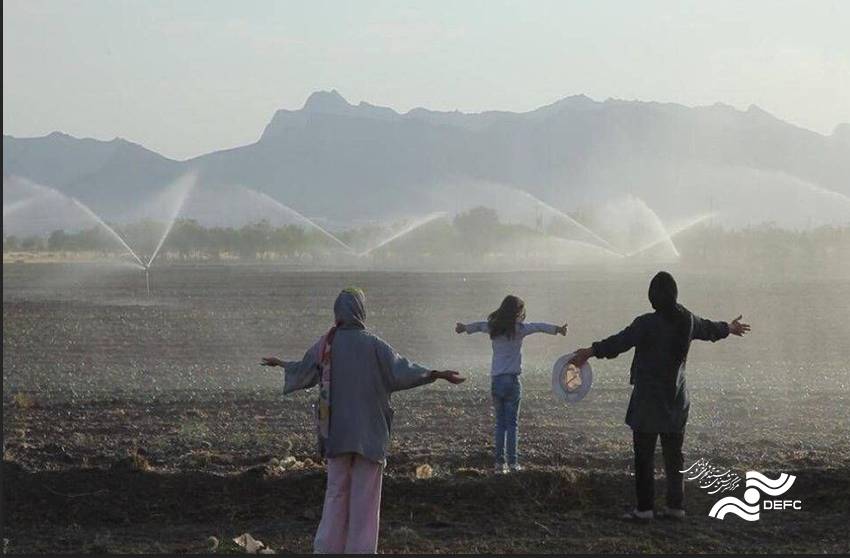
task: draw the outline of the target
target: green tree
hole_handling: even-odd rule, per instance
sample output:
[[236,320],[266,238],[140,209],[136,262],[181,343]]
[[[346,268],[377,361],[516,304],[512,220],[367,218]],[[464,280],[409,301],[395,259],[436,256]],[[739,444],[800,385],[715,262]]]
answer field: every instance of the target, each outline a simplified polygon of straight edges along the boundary
[[466,252],[476,254],[487,252],[493,245],[501,224],[498,215],[494,209],[481,206],[456,216],[453,223],[455,228],[461,237],[460,244]]
[[64,251],[68,246],[69,237],[64,230],[54,230],[48,235],[47,246],[49,251]]
[[16,251],[20,249],[20,239],[15,235],[4,236],[3,245],[3,251]]

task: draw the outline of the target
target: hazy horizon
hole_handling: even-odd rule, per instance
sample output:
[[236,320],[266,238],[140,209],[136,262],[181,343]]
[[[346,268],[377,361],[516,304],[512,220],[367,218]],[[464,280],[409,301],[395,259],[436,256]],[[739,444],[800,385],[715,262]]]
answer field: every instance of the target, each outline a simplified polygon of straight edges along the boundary
[[362,5],[322,2],[305,5],[282,3],[185,2],[178,4],[107,2],[98,1],[57,3],[4,1],[4,135],[35,137],[59,131],[75,136],[106,140],[121,137],[178,160],[254,142],[278,109],[299,109],[313,91],[337,89],[352,105],[362,101],[404,112],[417,107],[445,111],[480,112],[494,110],[526,112],[571,95],[584,94],[599,102],[609,98],[701,106],[723,103],[744,111],[752,104],[794,125],[829,136],[840,123],[850,122],[850,37],[841,31],[850,19],[850,4],[839,2],[674,3],[661,1],[631,5],[612,3],[464,3],[446,11],[441,3],[402,6],[381,2]]

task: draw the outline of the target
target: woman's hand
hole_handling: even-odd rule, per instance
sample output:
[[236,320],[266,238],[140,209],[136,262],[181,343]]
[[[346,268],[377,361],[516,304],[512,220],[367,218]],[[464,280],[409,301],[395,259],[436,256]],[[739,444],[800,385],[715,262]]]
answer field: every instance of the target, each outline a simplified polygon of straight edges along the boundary
[[565,336],[567,332],[568,327],[568,323],[566,321],[563,325],[556,328],[556,334],[561,334],[559,335]]
[[456,385],[464,382],[467,379],[462,376],[457,371],[449,370],[443,370],[441,371],[435,370],[431,372],[432,377],[436,379],[442,379]]
[[456,325],[455,330],[458,334],[466,332],[466,326],[459,322]]
[[275,357],[263,357],[261,361],[260,365],[265,366],[269,366],[273,367],[278,366],[283,367],[283,361]]
[[576,351],[574,356],[570,362],[577,367],[580,368],[585,364],[590,357],[594,356],[592,347],[586,348],[581,348]]
[[730,334],[738,336],[742,336],[750,331],[751,328],[749,324],[741,323],[742,315],[740,315],[729,323],[729,330]]

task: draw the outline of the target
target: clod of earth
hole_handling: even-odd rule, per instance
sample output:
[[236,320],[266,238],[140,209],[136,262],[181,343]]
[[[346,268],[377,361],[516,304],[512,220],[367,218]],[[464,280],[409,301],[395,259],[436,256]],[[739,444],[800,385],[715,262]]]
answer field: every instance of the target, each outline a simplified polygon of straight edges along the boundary
[[430,479],[433,475],[433,471],[432,467],[428,464],[423,464],[416,467],[415,474],[416,478],[421,480],[424,479]]

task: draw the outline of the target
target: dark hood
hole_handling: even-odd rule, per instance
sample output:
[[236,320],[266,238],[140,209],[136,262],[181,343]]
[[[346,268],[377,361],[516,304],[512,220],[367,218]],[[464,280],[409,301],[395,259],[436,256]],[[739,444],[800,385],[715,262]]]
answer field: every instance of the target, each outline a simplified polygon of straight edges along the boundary
[[676,282],[672,275],[663,271],[656,274],[651,281],[648,294],[649,300],[653,309],[663,315],[668,315],[677,310],[677,303],[678,291]]
[[678,290],[676,282],[670,273],[662,271],[654,276],[650,284],[648,295],[652,307],[664,320],[673,325],[674,331],[670,346],[671,353],[677,361],[685,361],[690,341],[690,335],[691,319],[689,311],[677,302]]
[[365,294],[359,288],[349,287],[340,292],[334,304],[334,310],[335,322],[337,326],[343,329],[365,329],[366,312],[365,305]]

